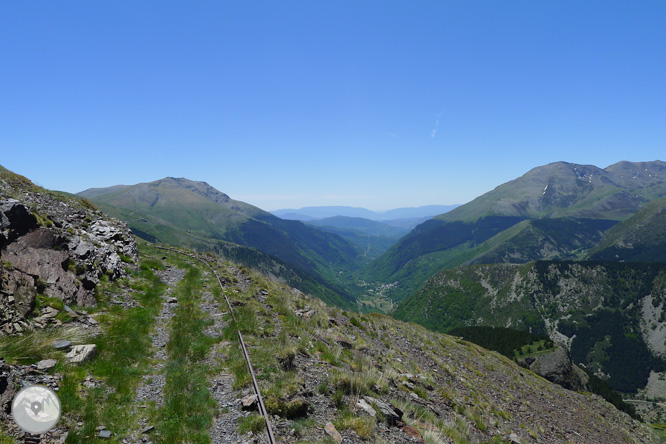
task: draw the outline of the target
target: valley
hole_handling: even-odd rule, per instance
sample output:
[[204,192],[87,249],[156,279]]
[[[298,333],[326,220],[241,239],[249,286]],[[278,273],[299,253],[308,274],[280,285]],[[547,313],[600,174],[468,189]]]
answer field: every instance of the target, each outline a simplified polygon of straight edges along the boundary
[[[538,167],[464,205],[444,208],[448,211],[428,219],[426,215],[445,207],[433,206],[387,212],[383,216],[362,208],[340,207],[317,207],[275,211],[285,217],[304,220],[283,220],[250,205],[234,200],[203,182],[169,178],[151,183],[90,190],[79,193],[129,223],[130,227],[145,238],[216,253],[260,269],[293,286],[343,308],[388,314],[443,332],[456,327],[472,325],[509,326],[549,335],[569,348],[576,362],[584,364],[618,390],[634,392],[646,386],[650,369],[661,371],[661,324],[634,349],[644,354],[637,362],[651,361],[628,382],[621,382],[622,371],[608,371],[607,367],[618,360],[613,355],[630,345],[605,343],[593,335],[585,343],[580,325],[593,324],[590,331],[602,336],[615,334],[594,325],[606,323],[603,313],[612,313],[628,335],[639,335],[644,321],[635,307],[628,310],[627,304],[638,304],[662,290],[651,288],[650,278],[638,271],[643,265],[620,265],[626,261],[663,262],[666,190],[666,162],[638,162],[620,162],[605,169],[561,162]],[[599,272],[625,276],[641,290],[630,297],[618,286],[624,278],[599,278]],[[590,277],[568,277],[572,270],[546,277],[543,270],[548,268],[590,270]],[[451,275],[465,275],[456,290],[439,285]],[[598,298],[599,287],[618,296]],[[407,228],[404,216],[420,216]],[[489,264],[480,268],[467,268],[475,264]],[[387,219],[391,213],[404,219]]]
[[[203,182],[171,178],[140,184],[87,190],[76,196],[46,191],[6,169],[0,169],[3,191],[3,304],[12,307],[3,328],[31,337],[50,324],[55,329],[79,320],[115,334],[136,315],[155,331],[128,364],[143,370],[116,381],[103,368],[119,356],[106,335],[96,339],[83,330],[67,337],[96,343],[102,355],[82,372],[60,365],[53,370],[69,386],[107,387],[90,398],[65,390],[67,442],[98,442],[99,415],[112,415],[103,425],[117,437],[136,437],[139,429],[153,426],[161,443],[199,434],[204,443],[217,431],[232,428],[239,439],[249,431],[259,432],[260,419],[241,410],[235,399],[247,396],[247,376],[240,369],[227,329],[229,320],[219,302],[223,294],[239,305],[270,411],[280,435],[289,432],[297,443],[314,434],[326,442],[328,422],[350,442],[401,442],[415,430],[427,442],[471,442],[512,440],[512,436],[544,442],[565,442],[579,435],[650,443],[665,417],[660,401],[666,399],[666,279],[665,251],[666,163],[617,164],[605,169],[561,163],[541,167],[472,201],[433,218],[376,220],[347,215],[307,216],[308,221],[286,220],[230,197]],[[560,401],[586,411],[600,400],[548,383],[531,372],[533,361],[562,352],[581,378],[597,378],[605,398],[626,409],[611,388],[623,393],[654,426],[655,432],[631,426],[630,434],[588,422],[582,429],[554,414]],[[517,348],[504,359],[445,333],[475,335],[474,328],[510,328],[499,335],[527,332],[542,338]],[[46,263],[22,277],[32,262],[20,258],[25,245],[60,257],[59,278],[40,281]],[[63,357],[44,343],[22,358],[8,354],[10,340],[0,338],[9,371],[25,371],[19,366]],[[126,234],[85,241],[87,250],[102,248],[106,259],[94,261],[78,246],[91,230],[104,234],[116,223],[105,214],[125,222],[137,238],[138,251]],[[400,426],[363,416],[362,397],[385,401],[402,412]],[[178,255],[155,248],[165,245],[214,264],[227,286],[217,291],[206,269]],[[190,335],[191,349],[174,350],[164,332],[177,327],[180,314],[188,316],[180,335]],[[195,370],[190,380],[174,381],[169,358],[180,352]],[[513,404],[527,402],[560,425],[549,427],[531,414],[527,431],[520,432],[524,411]],[[173,401],[196,416],[216,404],[220,409],[202,416],[199,427],[175,419]],[[201,404],[186,405],[181,392],[186,385],[202,392]],[[76,300],[61,297],[62,283],[81,286]],[[108,392],[121,394],[126,413],[113,412]],[[14,295],[36,301],[27,311]],[[49,318],[73,304],[75,314]],[[481,379],[487,382],[489,392],[467,382]],[[525,387],[515,386],[516,374],[529,379]],[[126,391],[137,389],[147,409]],[[547,405],[532,397],[533,392],[550,400]],[[424,421],[423,408],[436,413]],[[86,417],[73,414],[86,405]],[[221,391],[211,381],[233,388]],[[578,383],[567,388],[586,392]],[[531,369],[528,374],[512,360]]]

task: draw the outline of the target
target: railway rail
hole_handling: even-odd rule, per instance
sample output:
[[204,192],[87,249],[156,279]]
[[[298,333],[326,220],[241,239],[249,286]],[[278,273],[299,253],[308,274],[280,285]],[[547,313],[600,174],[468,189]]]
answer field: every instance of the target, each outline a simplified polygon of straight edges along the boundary
[[[269,444],[276,444],[268,412],[266,410],[260,391],[259,387],[241,331],[237,328],[237,333],[244,357],[246,361],[252,380],[253,388],[256,395],[260,412],[264,416],[267,436]],[[216,278],[221,289],[224,290],[224,286],[219,276],[213,267],[206,261],[194,255],[177,250],[172,248],[156,246],[158,249],[172,252],[192,258],[202,263],[208,267]],[[237,326],[236,318],[231,304],[225,292],[223,291],[224,297],[233,321]]]

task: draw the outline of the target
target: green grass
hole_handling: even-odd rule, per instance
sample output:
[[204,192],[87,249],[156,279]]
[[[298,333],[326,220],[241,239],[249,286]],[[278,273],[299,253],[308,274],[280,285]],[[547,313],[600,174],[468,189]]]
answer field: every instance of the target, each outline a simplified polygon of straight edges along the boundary
[[61,327],[48,329],[28,331],[21,336],[0,336],[0,354],[8,364],[33,364],[43,359],[56,358],[63,359],[63,353],[55,351],[52,346],[53,342],[58,339],[64,339],[69,340],[75,343],[81,343],[85,337],[84,331],[74,327]]
[[262,431],[265,427],[265,420],[263,416],[258,414],[250,414],[252,415],[239,419],[238,430],[241,435],[245,435],[249,432],[257,433]]
[[5,434],[5,431],[0,429],[0,444],[19,444],[19,442],[17,441],[12,437]]
[[166,384],[164,390],[165,403],[159,414],[161,420],[158,427],[161,434],[160,442],[167,443],[185,442],[205,444],[210,442],[207,430],[212,423],[216,404],[209,391],[207,377],[209,369],[204,360],[215,340],[205,335],[204,330],[209,323],[200,307],[202,273],[198,268],[190,266],[185,276],[178,286],[176,294],[179,303],[171,323],[170,337],[167,346],[168,358],[166,366]]
[[[148,362],[152,348],[148,335],[161,305],[161,296],[165,287],[150,268],[145,268],[134,280],[133,285],[144,290],[134,295],[139,305],[133,308],[109,307],[106,313],[97,317],[105,334],[99,336],[92,341],[98,348],[98,353],[95,359],[81,366],[66,366],[60,363],[57,368],[63,373],[63,379],[60,385],[59,395],[63,408],[63,415],[71,428],[66,443],[92,443],[103,442],[98,436],[96,428],[101,424],[113,432],[114,437],[126,436],[130,430],[138,427],[132,406],[134,401],[135,391],[143,375],[149,371]],[[105,385],[88,389],[83,387],[83,383],[87,376],[92,376],[95,381],[103,381]],[[73,424],[83,421],[83,426],[79,428]]]
[[375,419],[369,416],[357,416],[347,409],[344,409],[333,422],[334,426],[339,430],[351,429],[361,438],[365,440],[372,439],[375,435]]

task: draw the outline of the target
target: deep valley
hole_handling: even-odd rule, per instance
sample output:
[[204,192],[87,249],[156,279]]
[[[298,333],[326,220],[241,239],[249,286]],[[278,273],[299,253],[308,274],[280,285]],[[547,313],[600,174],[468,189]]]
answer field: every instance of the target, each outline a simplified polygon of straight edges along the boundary
[[[248,375],[234,342],[233,326],[246,333],[268,410],[283,442],[397,442],[590,442],[659,442],[666,385],[666,162],[622,162],[604,169],[560,162],[536,168],[462,206],[401,209],[382,218],[366,210],[335,207],[284,211],[284,219],[226,195],[205,183],[181,178],[87,190],[75,196],[46,190],[5,168],[0,169],[2,270],[0,336],[3,406],[20,385],[37,379],[60,389],[64,410],[63,420],[48,442],[102,442],[100,431],[110,430],[112,442],[136,442],[144,429],[157,442],[223,442],[217,436],[261,442],[263,418],[236,401],[250,395]],[[58,339],[95,345],[98,355],[82,366],[72,365],[53,342]],[[4,419],[0,442],[12,443],[21,434]],[[233,322],[222,303],[228,297],[241,318]],[[207,262],[223,279],[219,288],[208,268],[194,258]],[[652,429],[627,415],[650,420]],[[461,337],[502,353],[491,352],[465,341]],[[198,392],[190,401],[183,394]]]

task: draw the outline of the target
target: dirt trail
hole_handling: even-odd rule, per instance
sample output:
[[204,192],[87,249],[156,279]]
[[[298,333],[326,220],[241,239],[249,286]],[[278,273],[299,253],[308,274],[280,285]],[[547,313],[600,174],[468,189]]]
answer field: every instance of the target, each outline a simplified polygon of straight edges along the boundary
[[[243,398],[251,394],[250,388],[240,391],[232,389],[234,378],[222,365],[226,357],[225,352],[229,346],[238,346],[227,341],[220,341],[214,345],[206,361],[206,365],[215,370],[209,377],[211,395],[217,403],[217,414],[209,431],[212,444],[261,443],[268,441],[262,434],[239,435],[238,430],[238,422],[240,418],[251,414],[241,409]],[[162,407],[164,401],[165,367],[168,357],[166,347],[169,340],[170,324],[178,303],[174,295],[177,286],[187,271],[167,264],[166,269],[155,272],[168,287],[162,296],[163,304],[150,337],[154,351],[152,358],[153,366],[151,373],[145,375],[137,390],[135,400],[137,410],[146,408],[150,402]],[[202,271],[203,284],[200,308],[205,312],[212,322],[205,330],[205,334],[214,338],[221,337],[227,324],[226,317],[228,307],[213,296],[213,288],[219,284],[208,268],[200,262],[187,260]],[[250,287],[251,281],[237,269],[229,269],[238,279],[239,285],[227,284],[223,291],[241,291]],[[154,425],[143,419],[140,423],[140,429],[130,436],[128,442],[140,444],[151,441],[149,434],[142,433],[146,428]]]

